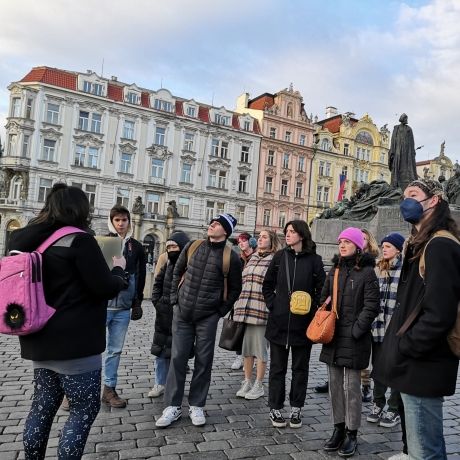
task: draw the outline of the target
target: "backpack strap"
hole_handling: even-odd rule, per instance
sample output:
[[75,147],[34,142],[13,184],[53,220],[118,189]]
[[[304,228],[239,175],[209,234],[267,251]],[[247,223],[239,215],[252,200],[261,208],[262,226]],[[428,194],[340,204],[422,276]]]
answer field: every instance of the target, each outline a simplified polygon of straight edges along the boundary
[[229,275],[231,257],[232,249],[229,245],[226,244],[224,248],[223,257],[223,265],[224,285],[223,300],[225,301],[227,300],[228,292],[228,273]]
[[185,280],[185,275],[187,270],[188,264],[191,258],[201,244],[205,242],[205,240],[204,239],[200,239],[192,242],[187,250],[186,259],[187,264],[184,272],[178,285],[178,289],[180,288]]
[[56,231],[45,240],[35,251],[42,254],[51,246],[57,241],[65,236],[75,233],[86,233],[86,232],[76,227],[66,226],[61,228]]

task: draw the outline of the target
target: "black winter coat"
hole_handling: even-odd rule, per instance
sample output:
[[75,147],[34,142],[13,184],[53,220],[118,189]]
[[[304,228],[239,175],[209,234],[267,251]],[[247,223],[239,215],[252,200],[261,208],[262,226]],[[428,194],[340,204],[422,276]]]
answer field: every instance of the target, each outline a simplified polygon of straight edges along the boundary
[[371,325],[379,311],[380,292],[378,280],[374,270],[375,260],[371,255],[364,253],[358,262],[359,270],[355,269],[356,257],[344,258],[334,257],[333,261],[334,265],[328,274],[321,296],[321,303],[333,294],[333,283],[335,268],[339,266],[338,303],[338,318],[336,322],[333,340],[328,344],[324,344],[319,359],[326,364],[353,369],[364,369],[368,367],[371,353]]
[[[457,316],[457,307],[460,300],[460,245],[446,238],[439,237],[430,242],[426,249],[425,258],[425,286],[419,274],[419,258],[412,260],[412,247],[408,246],[404,259],[397,296],[396,308],[386,332],[381,351],[380,358],[373,371],[374,378],[380,382],[404,393],[420,397],[440,397],[455,394],[459,360],[451,351],[446,340],[446,336],[455,323]],[[402,337],[397,337],[396,333],[421,299],[422,311]]]
[[151,352],[154,355],[166,358],[170,358],[171,354],[172,338],[172,330],[173,306],[170,302],[171,287],[172,283],[175,264],[168,261],[161,269],[155,278],[152,293],[152,301],[156,312],[155,327]]
[[[238,254],[232,250],[227,285],[227,300],[223,301],[224,286],[223,263],[223,253],[226,241],[216,243],[206,240],[196,250],[187,264],[187,252],[191,243],[187,244],[179,257],[174,270],[171,292],[171,305],[178,304],[180,316],[184,321],[197,321],[218,312],[222,317],[229,312],[240,295],[242,287],[242,274],[241,265]],[[185,272],[184,283],[178,288],[179,283]]]
[[[276,344],[298,346],[305,345],[309,340],[306,336],[306,330],[319,303],[320,294],[325,278],[325,273],[321,257],[315,253],[305,252],[296,253],[289,247],[276,252],[267,270],[264,280],[262,290],[269,313],[265,335],[268,340]],[[290,279],[292,291],[306,291],[312,296],[311,312],[306,315],[291,314],[284,253],[288,255]],[[294,276],[294,270],[296,270],[295,282],[293,284]]]
[[[64,237],[70,247],[59,246],[59,242],[47,249],[43,255],[43,281],[45,297],[48,304],[56,309],[56,313],[52,316],[43,329],[35,333],[20,337],[21,355],[24,359],[37,360],[62,360],[80,358],[102,353],[105,349],[106,343],[105,333],[106,327],[107,300],[114,297],[124,286],[124,271],[119,267],[115,267],[111,272],[94,237],[87,232]],[[10,249],[30,252],[36,249],[46,238],[63,225],[31,224],[11,234]]]

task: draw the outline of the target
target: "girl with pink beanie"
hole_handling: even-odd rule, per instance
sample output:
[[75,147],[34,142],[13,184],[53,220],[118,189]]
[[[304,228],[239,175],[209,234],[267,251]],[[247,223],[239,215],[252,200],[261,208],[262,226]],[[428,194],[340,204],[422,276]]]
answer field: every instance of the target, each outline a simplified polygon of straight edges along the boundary
[[357,432],[361,422],[362,397],[360,371],[368,366],[371,350],[371,325],[379,310],[379,284],[374,270],[375,260],[373,256],[363,251],[365,245],[363,233],[360,228],[350,227],[342,231],[338,238],[339,254],[334,257],[333,266],[328,275],[321,294],[321,305],[333,292],[334,276],[337,270],[338,278],[337,309],[338,313],[333,341],[323,346],[319,360],[328,364],[329,390],[334,431],[331,437],[324,446],[325,451],[337,451],[340,457],[349,457],[354,455],[357,445]]

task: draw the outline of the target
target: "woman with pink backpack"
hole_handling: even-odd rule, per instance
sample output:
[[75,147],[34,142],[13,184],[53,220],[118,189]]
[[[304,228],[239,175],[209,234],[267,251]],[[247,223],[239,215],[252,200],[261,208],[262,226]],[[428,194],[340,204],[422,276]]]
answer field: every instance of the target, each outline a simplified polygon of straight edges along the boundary
[[91,426],[99,411],[100,404],[102,352],[105,348],[105,326],[107,301],[127,286],[124,273],[125,261],[123,257],[113,259],[114,268],[110,271],[95,238],[89,233],[90,207],[87,197],[81,189],[63,184],[55,184],[46,199],[45,205],[37,217],[25,227],[12,233],[9,249],[24,252],[33,252],[54,233],[64,227],[71,226],[81,231],[64,236],[43,252],[42,259],[43,288],[47,303],[56,310],[44,327],[36,332],[20,336],[21,357],[32,361],[34,372],[34,391],[32,405],[24,426],[23,439],[26,459],[40,460],[45,458],[48,439],[54,417],[65,395],[69,399],[70,411],[69,416],[61,432],[58,449],[58,458],[81,458]]

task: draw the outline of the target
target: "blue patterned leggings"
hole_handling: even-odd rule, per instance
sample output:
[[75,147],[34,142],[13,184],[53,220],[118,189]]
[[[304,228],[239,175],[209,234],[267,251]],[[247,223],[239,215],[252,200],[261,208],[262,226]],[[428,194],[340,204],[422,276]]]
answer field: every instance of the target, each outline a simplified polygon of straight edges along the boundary
[[70,410],[69,416],[63,427],[59,440],[58,455],[59,460],[70,459],[80,459],[83,454],[87,438],[91,427],[100,409],[101,371],[99,370],[77,375],[69,375],[59,374],[48,369],[40,368],[34,370],[34,392],[32,406],[24,426],[23,440],[26,460],[43,460],[45,456],[49,435],[53,420],[65,394],[69,400]]

